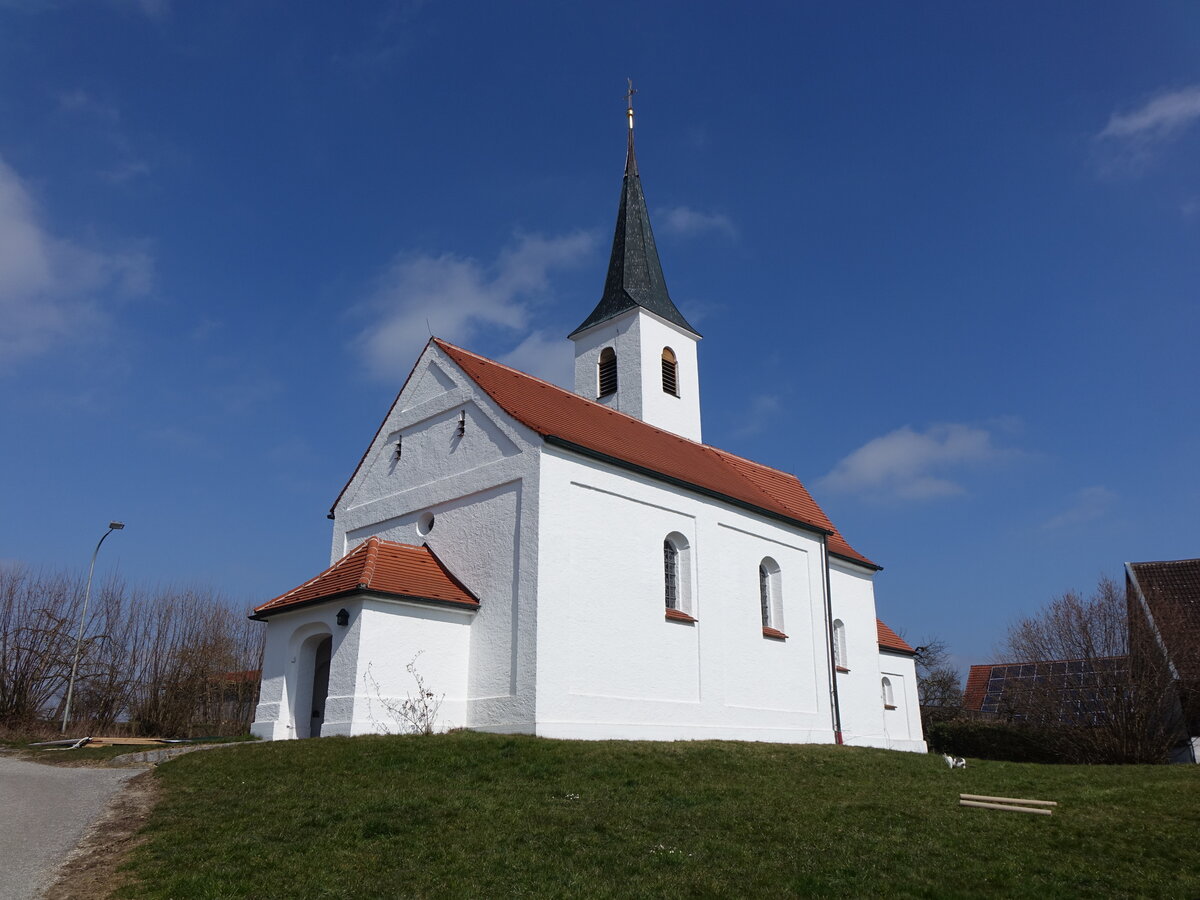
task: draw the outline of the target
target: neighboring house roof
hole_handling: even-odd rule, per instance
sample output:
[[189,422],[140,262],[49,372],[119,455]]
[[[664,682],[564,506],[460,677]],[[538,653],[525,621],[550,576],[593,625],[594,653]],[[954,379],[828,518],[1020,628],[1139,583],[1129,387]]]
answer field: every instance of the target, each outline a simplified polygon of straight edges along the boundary
[[915,654],[915,650],[902,638],[881,620],[877,619],[877,639],[879,647],[886,650],[910,654]]
[[1164,647],[1180,678],[1189,681],[1200,680],[1200,558],[1185,560],[1132,563],[1126,563],[1127,571],[1149,610]]
[[316,577],[292,590],[255,608],[252,618],[261,619],[279,612],[314,603],[363,592],[367,592],[402,599],[436,603],[478,609],[479,599],[452,575],[427,545],[419,547],[385,540],[373,536]]
[[993,665],[989,664],[971,665],[969,670],[967,682],[963,697],[963,708],[979,711],[982,707]]
[[643,308],[699,337],[698,333],[687,321],[669,296],[650,222],[634,151],[633,130],[629,128],[626,165],[618,214],[604,292],[596,307],[583,323],[572,333],[571,337],[632,309]]
[[[1047,699],[1054,699],[1054,713],[1060,718],[1076,719],[1093,715],[1103,709],[1103,695],[1112,688],[1115,676],[1119,676],[1127,667],[1128,656],[1098,658],[971,665],[963,700],[963,709],[993,713],[1004,712],[1022,715],[1031,698],[1043,705]],[[1037,709],[1042,714],[1047,709]]]
[[510,415],[551,443],[654,477],[827,534],[829,553],[874,569],[881,568],[851,547],[795,476],[682,437],[434,337],[433,341],[489,396]]

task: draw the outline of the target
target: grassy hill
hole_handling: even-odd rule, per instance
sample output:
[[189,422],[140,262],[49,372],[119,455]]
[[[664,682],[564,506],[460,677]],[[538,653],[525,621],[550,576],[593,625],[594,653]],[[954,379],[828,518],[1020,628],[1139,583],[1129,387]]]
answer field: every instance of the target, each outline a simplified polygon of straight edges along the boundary
[[[187,755],[158,769],[164,795],[130,864],[137,881],[124,895],[140,897],[584,896],[679,895],[770,896],[804,894],[851,897],[1200,896],[1200,768],[1047,766],[972,761],[966,770],[949,770],[940,757],[853,748],[714,742],[677,743],[579,742],[459,733],[433,737],[367,737],[250,745]],[[1050,817],[958,807],[958,792],[1058,800],[1061,807]]]

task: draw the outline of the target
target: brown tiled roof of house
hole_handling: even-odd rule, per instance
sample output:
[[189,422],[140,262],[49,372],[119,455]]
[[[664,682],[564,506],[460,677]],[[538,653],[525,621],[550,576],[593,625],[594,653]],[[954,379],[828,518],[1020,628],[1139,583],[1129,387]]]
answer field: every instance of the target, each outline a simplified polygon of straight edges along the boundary
[[741,505],[827,533],[830,554],[876,569],[880,568],[848,544],[798,479],[794,476],[674,434],[496,362],[435,338],[434,342],[508,414],[549,441],[645,472]]
[[371,537],[316,577],[286,593],[255,608],[252,618],[260,619],[278,612],[304,605],[360,592],[368,592],[397,598],[448,604],[469,608],[478,608],[479,600],[449,572],[428,546],[419,547]]
[[915,650],[902,638],[881,620],[877,619],[877,639],[879,647],[883,649],[911,654],[915,654]]
[[1200,559],[1129,563],[1129,568],[1154,620],[1155,626],[1180,677],[1189,681],[1200,680]]
[[982,708],[993,666],[992,664],[983,664],[979,665],[972,665],[969,670],[966,688],[963,697],[963,708],[977,711]]

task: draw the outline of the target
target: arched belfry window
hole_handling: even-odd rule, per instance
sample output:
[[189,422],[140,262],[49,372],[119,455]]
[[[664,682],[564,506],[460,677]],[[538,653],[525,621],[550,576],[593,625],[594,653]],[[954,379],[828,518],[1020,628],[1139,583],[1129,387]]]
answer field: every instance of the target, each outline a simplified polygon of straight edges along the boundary
[[600,353],[598,365],[598,396],[602,397],[614,394],[617,390],[618,385],[617,372],[617,356],[612,347],[606,347]]
[[685,536],[677,532],[672,532],[663,541],[664,588],[664,603],[669,617],[691,621],[693,614],[693,604],[692,600],[690,546]]
[[677,358],[671,348],[667,347],[662,350],[662,380],[663,392],[679,397],[677,373]]

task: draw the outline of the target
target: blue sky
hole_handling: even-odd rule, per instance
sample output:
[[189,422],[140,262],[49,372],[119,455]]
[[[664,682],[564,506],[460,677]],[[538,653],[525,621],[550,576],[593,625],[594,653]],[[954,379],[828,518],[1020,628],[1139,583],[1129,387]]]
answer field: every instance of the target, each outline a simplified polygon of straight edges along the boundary
[[442,337],[561,382],[569,371],[569,333],[601,293],[624,156],[624,78],[637,83],[639,164],[672,297],[700,332],[705,440],[798,474],[856,547],[885,566],[876,583],[880,615],[914,641],[941,634],[962,664],[988,660],[1011,620],[1130,561],[1200,556],[1196,339],[1200,318],[1200,6],[1192,2],[1135,4],[653,3],[205,3],[0,0],[0,509],[0,558],[82,569],[110,517],[129,524],[105,545],[100,569],[135,581],[213,584],[240,604],[264,601],[309,577],[328,563],[327,514],[431,328]]

